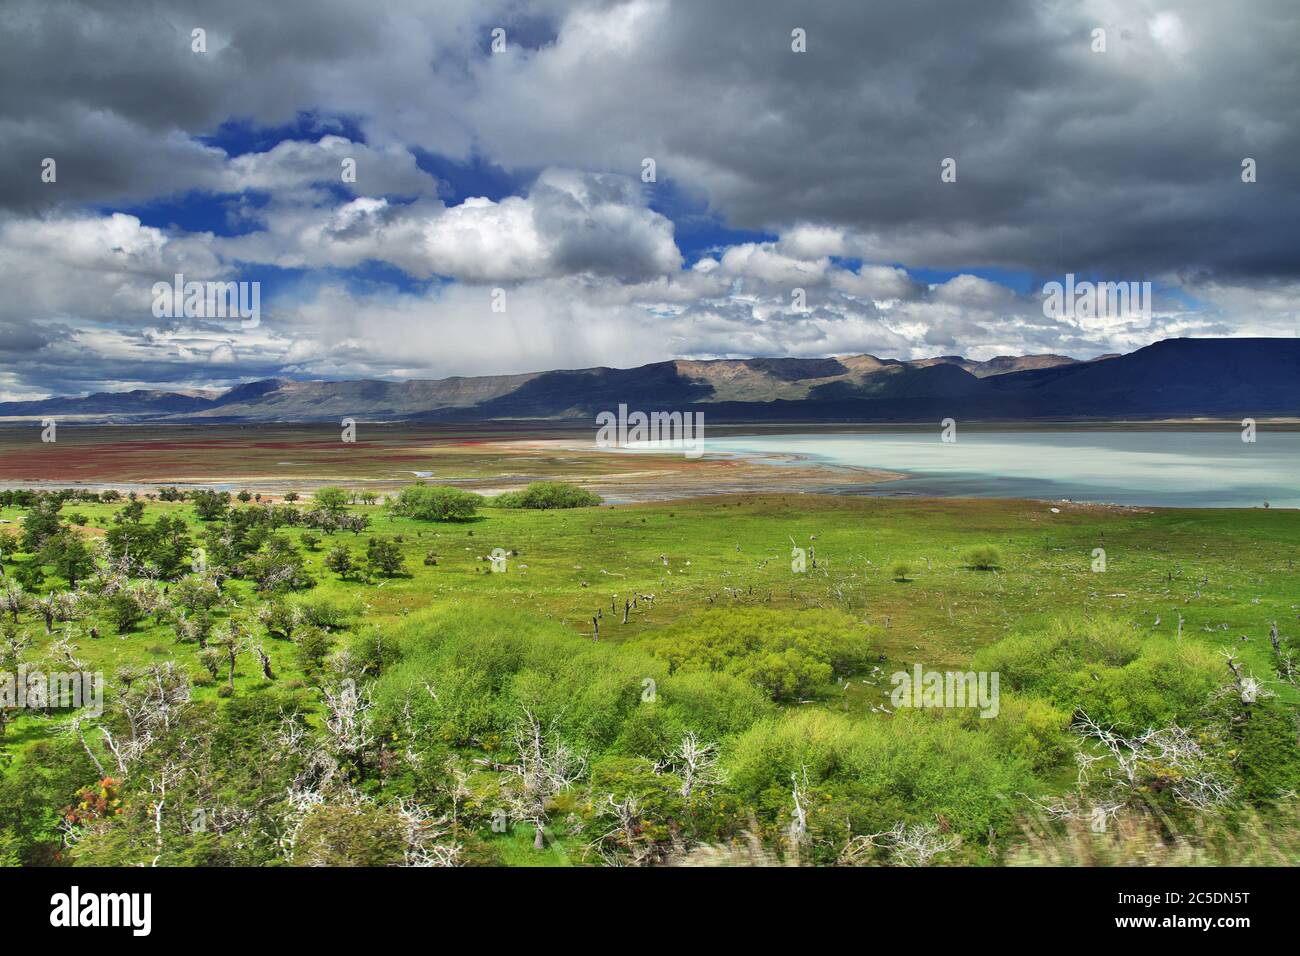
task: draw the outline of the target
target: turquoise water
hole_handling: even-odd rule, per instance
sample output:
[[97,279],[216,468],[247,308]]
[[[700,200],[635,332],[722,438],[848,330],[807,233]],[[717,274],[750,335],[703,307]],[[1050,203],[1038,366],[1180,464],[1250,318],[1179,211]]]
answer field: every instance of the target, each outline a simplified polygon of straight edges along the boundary
[[820,463],[883,469],[907,474],[902,480],[854,489],[855,493],[929,496],[1018,497],[1157,506],[1200,507],[1300,507],[1300,432],[1257,430],[1255,443],[1242,442],[1241,430],[1227,426],[1221,431],[1142,430],[1073,430],[979,431],[959,428],[956,442],[943,443],[938,427],[922,433],[798,434],[704,438],[706,452],[770,456],[796,455]]

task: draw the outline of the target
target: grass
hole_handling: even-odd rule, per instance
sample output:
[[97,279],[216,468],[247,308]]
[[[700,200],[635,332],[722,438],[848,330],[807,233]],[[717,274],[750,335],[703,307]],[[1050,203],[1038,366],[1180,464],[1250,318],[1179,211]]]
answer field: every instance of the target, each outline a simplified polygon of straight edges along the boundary
[[[352,603],[361,609],[360,627],[380,630],[423,606],[480,600],[564,626],[577,637],[591,639],[591,618],[601,610],[600,641],[621,642],[649,634],[688,613],[712,606],[834,607],[882,630],[875,651],[891,664],[943,669],[968,665],[974,652],[1011,632],[1064,615],[1115,615],[1141,632],[1173,637],[1182,618],[1182,640],[1231,649],[1259,676],[1271,673],[1267,628],[1276,620],[1285,637],[1297,629],[1297,586],[1300,582],[1300,511],[1137,510],[1066,505],[1055,515],[1038,502],[979,500],[908,501],[804,495],[735,495],[666,503],[550,511],[485,508],[478,518],[461,523],[431,523],[392,517],[381,507],[349,507],[372,518],[368,533],[326,535],[317,550],[304,552],[318,586],[301,597]],[[101,622],[99,640],[81,639],[79,653],[93,671],[175,658],[194,674],[200,670],[194,645],[176,644],[171,627],[150,622],[123,636]],[[408,577],[344,582],[323,567],[326,553],[339,542],[361,554],[370,535],[401,540]],[[827,686],[812,705],[863,713],[883,700],[885,689],[852,681],[846,690]],[[301,680],[290,642],[266,640],[279,684]],[[88,533],[101,534],[119,506],[77,503],[64,510],[86,514]],[[10,725],[7,748],[50,731],[49,723],[24,716]],[[268,684],[251,658],[240,658],[235,692],[254,692]],[[165,513],[184,515],[199,532],[191,504],[149,502],[146,521]],[[968,554],[979,548],[996,548],[999,566],[989,572],[970,569]],[[813,553],[803,574],[791,572],[791,540]],[[47,640],[38,621],[27,617],[36,657]],[[641,602],[622,625],[624,600],[653,593],[654,603]],[[504,573],[492,573],[489,558],[496,547],[508,552]],[[247,583],[230,582],[246,611],[253,603]],[[1093,550],[1106,550],[1106,572],[1093,572]],[[894,565],[908,563],[907,587],[895,583]],[[0,517],[18,524],[21,512],[4,508]],[[292,527],[281,531],[297,542],[304,531]],[[439,555],[436,567],[422,563],[429,550]],[[214,697],[221,681],[196,693]]]

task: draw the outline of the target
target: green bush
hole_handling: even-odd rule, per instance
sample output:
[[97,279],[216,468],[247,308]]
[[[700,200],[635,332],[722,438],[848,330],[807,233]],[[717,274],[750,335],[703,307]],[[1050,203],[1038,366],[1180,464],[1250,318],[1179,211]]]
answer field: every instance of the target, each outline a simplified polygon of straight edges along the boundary
[[442,521],[463,521],[475,516],[482,499],[479,495],[449,486],[434,486],[418,483],[403,488],[395,500],[390,502],[389,507],[394,514],[421,520]]
[[774,701],[787,700],[808,695],[837,675],[848,674],[866,663],[870,649],[869,628],[842,612],[818,609],[798,610],[775,610],[746,607],[710,610],[687,617],[633,644],[669,664],[671,671],[708,670],[734,674],[765,690]]
[[331,597],[322,595],[295,598],[290,602],[292,606],[300,611],[305,622],[311,625],[329,630],[339,630],[348,628],[356,618],[362,614],[365,607],[364,601],[360,597],[346,598]]
[[1040,698],[1004,692],[1000,688],[998,714],[993,718],[983,718],[975,709],[963,709],[955,713],[967,729],[985,733],[1000,752],[1026,763],[1036,772],[1050,771],[1066,764],[1074,752],[1074,738],[1070,731],[1071,714]]
[[728,787],[773,824],[788,824],[793,776],[807,774],[809,787],[808,826],[829,844],[842,846],[851,833],[877,832],[898,823],[933,823],[937,821],[971,840],[986,840],[989,829],[1008,827],[1014,815],[1013,794],[1035,786],[1026,764],[1000,753],[988,734],[962,728],[958,721],[921,712],[902,712],[890,718],[856,720],[822,711],[799,711],[759,722],[738,740],[725,766]]
[[601,497],[587,490],[570,483],[554,481],[545,481],[530,484],[520,491],[502,493],[491,500],[494,505],[507,508],[521,508],[542,510],[561,509],[596,506],[602,502]]
[[726,673],[687,671],[671,674],[658,683],[657,698],[672,709],[686,727],[709,741],[717,741],[743,732],[759,720],[775,713],[775,707],[763,691],[744,680]]
[[1001,566],[1001,557],[997,549],[991,546],[981,546],[968,552],[965,559],[967,566],[979,570],[993,570]]
[[1265,803],[1285,793],[1300,790],[1300,747],[1297,743],[1297,714],[1293,708],[1276,700],[1266,699],[1251,706],[1240,725],[1240,742],[1236,765],[1245,797],[1254,803]]
[[974,669],[999,672],[1002,688],[1045,697],[1063,711],[1085,710],[1096,721],[1130,734],[1176,722],[1188,725],[1202,715],[1212,692],[1223,682],[1224,664],[1213,653],[1197,645],[1158,637],[1140,636],[1126,623],[1108,619],[1055,621],[1043,630],[1014,635],[978,652],[974,659]]
[[393,866],[403,863],[406,844],[403,823],[392,809],[359,802],[355,805],[323,804],[311,810],[300,826],[294,843],[292,862],[296,865],[325,866]]

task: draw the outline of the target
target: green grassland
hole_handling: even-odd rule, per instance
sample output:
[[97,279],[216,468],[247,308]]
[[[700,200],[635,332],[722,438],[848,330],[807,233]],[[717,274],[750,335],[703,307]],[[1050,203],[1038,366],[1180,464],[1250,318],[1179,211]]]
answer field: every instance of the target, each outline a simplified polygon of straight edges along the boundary
[[[370,520],[359,533],[278,528],[301,554],[314,586],[277,595],[258,594],[248,580],[228,579],[216,624],[237,617],[266,650],[275,679],[269,681],[251,652],[237,657],[231,694],[224,665],[215,680],[204,673],[195,643],[179,640],[172,615],[160,613],[119,634],[97,608],[49,636],[30,609],[17,622],[33,642],[23,658],[35,662],[62,633],[73,636],[78,660],[107,676],[112,699],[120,672],[171,661],[193,681],[191,700],[210,722],[259,700],[296,701],[308,729],[321,730],[320,673],[307,666],[294,640],[266,635],[254,612],[269,601],[336,607],[330,647],[370,661],[357,672],[373,691],[388,750],[416,727],[434,741],[439,773],[382,769],[389,757],[358,759],[349,782],[376,804],[412,795],[445,807],[448,766],[463,768],[467,824],[455,822],[465,861],[543,866],[624,856],[655,861],[692,843],[663,822],[681,811],[667,803],[656,817],[660,778],[653,761],[691,721],[681,712],[667,730],[640,727],[621,703],[617,727],[581,723],[588,687],[611,680],[631,702],[649,677],[667,696],[693,664],[666,666],[664,648],[700,632],[813,620],[843,644],[833,670],[787,694],[760,693],[748,717],[712,727],[726,773],[694,827],[698,845],[736,845],[756,831],[777,858],[789,859],[790,776],[808,769],[780,748],[826,748],[809,790],[809,831],[826,844],[803,859],[834,863],[833,845],[852,843],[855,827],[839,833],[827,820],[860,816],[878,829],[896,819],[955,828],[966,839],[954,862],[995,862],[992,838],[978,850],[976,835],[1023,826],[1027,799],[1071,790],[1076,768],[1067,752],[1048,759],[998,749],[997,732],[976,721],[888,714],[889,673],[916,665],[954,671],[1011,658],[993,646],[1012,636],[1097,627],[1168,656],[1161,661],[1228,683],[1225,648],[1277,696],[1271,704],[1294,708],[1295,687],[1277,679],[1268,629],[1275,622],[1287,641],[1300,632],[1300,512],[1277,510],[1146,510],[999,500],[910,500],[804,495],[732,495],[662,503],[541,510],[487,507],[464,521],[423,521],[394,515],[386,507],[349,504],[346,513]],[[17,808],[19,800],[75,801],[69,787],[94,783],[88,761],[59,781],[30,784],[52,761],[81,751],[65,719],[25,713],[12,718],[0,743],[10,795],[0,810],[15,861],[139,862],[152,854],[143,770],[122,785],[120,798],[139,825],[99,821],[71,852],[49,846],[61,806]],[[498,832],[489,819],[509,747],[504,728],[528,700],[587,755],[582,782],[553,797],[545,851],[533,850],[530,828]],[[481,642],[521,642],[508,685],[481,684],[481,718],[443,698],[476,686],[475,665],[459,658]],[[898,782],[936,771],[914,768],[869,787],[865,768],[848,786],[834,767],[887,765],[938,753],[940,776],[969,776],[970,800],[945,785],[901,794]],[[326,567],[326,556],[341,544],[362,560],[371,538],[394,543],[404,559],[400,574],[341,577]],[[636,788],[639,823],[604,843],[595,839],[601,794],[622,788]],[[1050,707],[1047,750],[1057,746],[1076,707],[1068,689],[1022,687],[1007,694]],[[75,531],[101,539],[123,504],[72,501],[61,511],[82,521]],[[166,862],[271,862],[267,859],[202,853],[180,828],[163,854]],[[191,503],[150,501],[143,521],[180,516],[199,547],[206,527]],[[411,717],[410,702],[433,674],[441,682],[432,712]],[[319,838],[329,862],[366,862],[328,833]],[[967,556],[983,545],[997,549],[996,567],[977,570]],[[588,662],[581,678],[552,669],[556,658]],[[25,509],[6,507],[0,531],[21,529]],[[34,560],[9,543],[6,570]],[[792,547],[808,550],[805,572],[792,571]],[[68,586],[49,570],[39,593]],[[493,571],[493,549],[505,552],[504,570]],[[1105,551],[1105,571],[1093,570],[1098,548]],[[549,699],[569,682],[568,702]],[[1202,718],[1175,712],[1163,716],[1185,722]],[[1028,721],[1015,703],[1009,721]]]

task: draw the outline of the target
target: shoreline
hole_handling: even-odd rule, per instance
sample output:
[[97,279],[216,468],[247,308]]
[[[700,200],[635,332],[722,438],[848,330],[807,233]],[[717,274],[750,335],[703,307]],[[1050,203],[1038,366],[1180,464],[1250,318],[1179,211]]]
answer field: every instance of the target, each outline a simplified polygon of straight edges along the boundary
[[[1275,492],[1256,501],[1239,496],[1220,503],[1192,488],[1180,502],[1177,491],[1151,491],[1151,501],[1141,499],[1141,488],[1097,488],[1044,475],[1006,478],[931,474],[835,460],[812,449],[709,449],[698,458],[687,458],[679,449],[598,448],[589,429],[362,428],[357,442],[343,443],[334,429],[207,426],[159,435],[156,430],[136,428],[70,428],[57,443],[41,444],[31,432],[0,431],[0,489],[56,490],[66,488],[148,494],[168,486],[260,494],[263,500],[280,501],[288,491],[307,494],[322,486],[337,485],[388,494],[418,481],[454,486],[490,497],[543,480],[571,482],[599,494],[609,504],[647,503],[754,493],[881,497],[912,500],[973,499],[1023,500],[1098,507],[1245,510],[1259,507],[1271,496],[1278,511],[1295,509],[1290,496]],[[813,435],[781,425],[768,428],[713,429],[714,438],[769,440],[781,434]],[[933,430],[900,425],[872,429],[833,427],[820,429],[816,435],[925,434]],[[1109,430],[1132,433],[1130,428],[1118,424]]]

